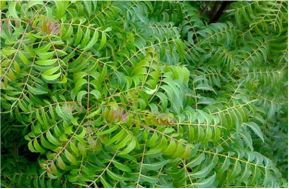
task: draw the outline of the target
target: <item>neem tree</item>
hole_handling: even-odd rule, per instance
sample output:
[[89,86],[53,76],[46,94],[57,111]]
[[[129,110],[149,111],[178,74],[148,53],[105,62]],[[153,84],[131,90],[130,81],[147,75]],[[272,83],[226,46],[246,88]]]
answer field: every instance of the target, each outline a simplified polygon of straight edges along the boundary
[[1,84],[1,157],[2,163],[1,186],[6,187],[190,187],[268,187],[287,186],[287,1],[235,2],[226,6],[213,2],[145,2],[47,1],[1,1]]

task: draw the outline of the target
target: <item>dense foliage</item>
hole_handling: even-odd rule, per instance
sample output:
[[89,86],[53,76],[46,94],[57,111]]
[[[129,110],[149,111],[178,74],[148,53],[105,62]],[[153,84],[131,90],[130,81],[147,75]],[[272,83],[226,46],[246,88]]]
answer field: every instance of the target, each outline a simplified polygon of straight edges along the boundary
[[287,187],[287,1],[243,2],[230,3],[216,22],[212,23],[209,12],[214,10],[213,2],[148,2],[32,1],[26,2],[0,1],[1,11],[1,73],[1,187],[279,187]]

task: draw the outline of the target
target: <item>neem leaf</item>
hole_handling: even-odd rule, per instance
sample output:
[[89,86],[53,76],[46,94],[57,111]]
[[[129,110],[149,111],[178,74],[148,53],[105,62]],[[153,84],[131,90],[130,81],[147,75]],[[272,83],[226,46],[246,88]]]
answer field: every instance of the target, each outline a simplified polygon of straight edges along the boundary
[[40,60],[36,61],[36,65],[37,64],[41,66],[50,66],[56,63],[57,59],[52,59],[50,60]]
[[256,123],[252,122],[249,122],[244,124],[251,129],[264,143],[264,139],[263,134],[260,128]]
[[104,32],[102,32],[100,44],[98,48],[98,50],[101,50],[105,45],[107,40],[106,33]]
[[94,34],[93,35],[93,36],[89,42],[83,49],[83,50],[87,50],[91,48],[95,43],[96,45],[96,43],[98,40],[99,34],[98,30],[95,30]]
[[78,164],[77,163],[77,161],[75,157],[67,150],[64,151],[65,156],[68,160],[70,162],[74,165]]
[[56,73],[58,74],[50,75],[46,75],[42,74],[42,77],[47,80],[50,81],[52,81],[58,79],[60,77],[61,73]]

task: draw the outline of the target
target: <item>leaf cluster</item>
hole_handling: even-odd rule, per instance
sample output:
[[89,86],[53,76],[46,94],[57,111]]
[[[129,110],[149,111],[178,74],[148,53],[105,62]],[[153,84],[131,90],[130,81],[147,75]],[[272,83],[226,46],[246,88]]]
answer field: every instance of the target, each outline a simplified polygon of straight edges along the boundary
[[226,10],[218,23],[210,23],[203,13],[204,2],[166,2],[52,1],[1,1],[0,49],[1,63],[0,77],[1,101],[1,160],[2,164],[1,186],[6,187],[287,187],[287,79],[287,1],[233,2]]

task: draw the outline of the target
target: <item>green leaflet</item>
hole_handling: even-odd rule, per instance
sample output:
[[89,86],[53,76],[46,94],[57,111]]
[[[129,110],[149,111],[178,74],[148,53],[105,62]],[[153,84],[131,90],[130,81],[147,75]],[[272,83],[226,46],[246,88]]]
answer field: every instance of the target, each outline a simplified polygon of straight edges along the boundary
[[169,143],[168,147],[167,148],[164,152],[164,153],[169,154],[173,154],[176,150],[177,145],[175,141],[173,140],[172,139]]
[[47,90],[42,88],[38,88],[32,87],[29,85],[27,86],[29,91],[32,93],[36,95],[40,95],[48,93],[47,92]]
[[123,141],[121,141],[116,145],[114,146],[118,149],[125,147],[127,143],[131,141],[132,139],[129,135],[125,137],[121,140]]
[[74,154],[79,154],[79,151],[76,145],[72,142],[68,145],[70,145],[70,148]]
[[56,64],[57,59],[54,59],[50,60],[40,60],[36,61],[36,64],[43,66],[50,66],[54,64],[55,62]]
[[130,167],[126,165],[116,161],[113,161],[114,166],[120,170],[124,171],[125,172],[129,172],[130,173],[132,171]]
[[90,36],[91,30],[88,28],[87,27],[85,34],[84,32],[84,37],[83,38],[80,46],[82,47],[80,48],[85,48],[85,47],[88,43],[90,40]]
[[157,98],[158,96],[161,101],[163,109],[167,108],[168,104],[168,99],[164,93],[157,92],[156,94]]
[[104,187],[110,188],[112,186],[102,177],[101,176],[100,180]]
[[52,75],[60,69],[60,67],[58,66],[56,67],[54,67],[49,69],[42,73],[42,75],[46,76],[51,75]]
[[55,1],[56,8],[55,12],[56,10],[56,17],[60,19],[61,18],[64,16],[67,5],[67,2],[63,2]]
[[28,144],[28,147],[31,152],[35,152],[37,150],[34,149],[32,141],[31,140]]
[[125,181],[130,179],[116,174],[109,170],[107,170],[107,173],[112,179],[120,181]]
[[76,45],[76,46],[80,43],[83,36],[83,31],[81,25],[79,25],[77,30],[76,37],[74,41],[74,45]]
[[9,16],[11,16],[13,18],[18,18],[18,15],[16,10],[17,2],[11,2],[9,5],[8,10]]
[[70,23],[68,29],[66,30],[63,26],[62,35],[63,40],[64,39],[68,39],[73,33],[73,26],[71,24],[73,23]]
[[51,50],[52,45],[49,43],[45,44],[47,45],[43,45],[35,49],[34,48],[34,52],[40,57],[43,57],[40,55],[48,55],[46,54],[49,50],[50,48]]
[[110,128],[101,132],[97,133],[98,136],[105,135],[111,133],[119,128],[119,126],[117,125],[115,125]]
[[147,182],[153,184],[155,184],[157,181],[157,179],[151,176],[141,175],[140,177],[140,181],[143,182]]
[[41,144],[41,145],[47,149],[52,150],[56,149],[55,148],[55,146],[48,141],[47,141],[43,135],[42,134],[40,138]]
[[76,158],[67,150],[64,151],[65,156],[68,160],[70,162],[74,165],[78,163],[77,162]]
[[214,187],[214,183],[216,178],[216,174],[214,172],[214,174],[204,180],[202,180],[198,183],[196,185],[197,187],[204,188]]
[[145,91],[146,93],[150,95],[154,94],[157,90],[157,88],[153,89],[146,88]]
[[256,123],[252,122],[248,122],[250,123],[245,123],[245,125],[251,129],[264,143],[264,139],[263,134],[259,127]]
[[108,144],[110,144],[108,145],[112,144],[117,141],[121,141],[127,134],[127,132],[123,129],[121,129],[116,135],[111,138]]
[[28,58],[24,55],[25,54],[21,52],[20,51],[18,55],[20,59],[21,59],[24,64],[29,64],[30,62]]
[[136,141],[134,140],[132,140],[127,146],[124,150],[121,150],[123,151],[118,154],[123,155],[130,153],[133,149],[134,149],[136,145]]
[[46,134],[46,136],[48,140],[48,141],[57,146],[61,143],[53,136],[49,130],[48,130]]
[[163,161],[161,162],[154,163],[144,164],[142,165],[145,170],[151,170],[156,171],[163,167],[166,163],[167,165],[167,161]]
[[204,159],[205,161],[205,156],[202,152],[199,156],[192,161],[187,164],[187,166],[188,166],[192,168],[201,164]]
[[87,45],[83,48],[83,50],[87,50],[91,48],[95,43],[96,45],[97,40],[98,42],[99,32],[96,30],[95,30],[93,35],[91,39]]
[[83,96],[87,94],[87,92],[85,91],[80,91],[77,96],[77,101],[81,103]]
[[67,168],[67,166],[62,159],[61,156],[59,156],[56,161],[57,166],[61,169],[64,170],[68,169]]
[[61,73],[56,73],[58,74],[48,75],[42,74],[42,77],[47,80],[50,81],[52,81],[58,79],[60,77]]
[[102,32],[100,44],[98,48],[98,50],[101,50],[104,46],[105,45],[107,40],[106,33]]
[[195,89],[207,91],[211,91],[215,92],[215,90],[211,87],[205,83],[203,83],[198,85],[197,85]]
[[202,178],[206,177],[208,173],[209,173],[213,166],[213,163],[210,164],[204,168],[200,170],[197,172],[190,174],[191,177],[196,178]]
[[[47,60],[51,59],[54,55],[54,51],[48,52],[43,52],[39,51],[37,54],[39,58],[39,59],[43,60]],[[45,48],[44,50],[46,50]]]
[[97,109],[97,110],[90,113],[87,117],[88,118],[92,118],[99,114],[101,111],[101,109]]
[[[33,143],[34,148],[37,152],[44,153],[45,153],[45,151],[40,145],[37,140],[34,140]],[[33,148],[31,147],[30,147],[31,149]]]

